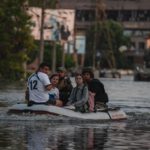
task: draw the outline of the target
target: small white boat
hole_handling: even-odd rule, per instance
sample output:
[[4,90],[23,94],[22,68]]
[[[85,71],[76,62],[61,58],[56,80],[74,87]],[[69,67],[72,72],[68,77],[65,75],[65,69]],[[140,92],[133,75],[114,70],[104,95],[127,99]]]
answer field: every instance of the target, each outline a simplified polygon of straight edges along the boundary
[[100,110],[96,112],[82,113],[74,111],[73,108],[69,107],[59,107],[51,105],[37,105],[27,106],[27,104],[16,104],[8,108],[8,113],[13,113],[18,114],[28,112],[38,114],[45,114],[60,115],[75,118],[81,119],[94,120],[118,120],[127,119],[127,117],[126,113],[122,110],[118,108],[109,108],[106,110],[100,111]]

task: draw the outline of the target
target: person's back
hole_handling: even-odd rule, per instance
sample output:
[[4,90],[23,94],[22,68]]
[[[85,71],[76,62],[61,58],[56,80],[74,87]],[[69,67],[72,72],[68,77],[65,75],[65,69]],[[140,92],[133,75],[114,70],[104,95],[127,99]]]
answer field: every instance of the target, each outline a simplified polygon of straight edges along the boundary
[[108,96],[106,92],[105,91],[103,83],[102,83],[97,79],[92,79],[91,81],[87,83],[88,85],[89,91],[93,92],[94,94],[95,92],[95,100],[96,102],[100,102],[106,104],[108,101]]
[[45,63],[41,63],[39,66],[39,67],[36,73],[32,74],[28,79],[28,86],[29,94],[29,98],[28,102],[30,106],[31,104],[35,103],[39,103],[40,104],[45,103],[47,102],[49,98],[48,91],[49,90],[51,89],[51,84],[48,76],[49,66]]
[[49,97],[48,96],[48,92],[49,91],[45,90],[45,86],[49,85],[50,83],[50,82],[47,75],[44,73],[42,72],[38,72],[33,74],[29,77],[28,81],[29,93],[29,99],[35,102],[40,103],[45,102],[47,101]]
[[[58,94],[58,89],[56,88],[54,89],[53,86],[50,81],[48,75],[49,70],[49,66],[45,63],[41,63],[39,66],[38,70],[28,78],[28,88],[27,86],[28,92],[25,94],[30,96],[26,96],[28,105],[29,106],[40,104],[49,105],[62,106],[62,102],[59,100],[57,98],[52,100],[49,93],[52,92],[57,92]],[[56,91],[52,91],[50,90],[54,90]],[[59,79],[60,78],[56,79],[59,80]],[[55,78],[54,80],[56,80]]]

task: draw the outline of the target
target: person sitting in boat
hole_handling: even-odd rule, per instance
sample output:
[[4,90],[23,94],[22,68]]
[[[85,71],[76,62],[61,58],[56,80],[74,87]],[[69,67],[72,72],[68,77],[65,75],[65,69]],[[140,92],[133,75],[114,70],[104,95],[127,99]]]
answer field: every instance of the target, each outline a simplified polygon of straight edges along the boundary
[[72,86],[70,78],[66,75],[66,69],[63,67],[59,67],[57,73],[58,71],[59,77],[59,82],[57,86],[59,90],[59,96],[63,103],[63,106],[65,106],[68,101],[68,99],[71,93],[73,86]]
[[54,105],[59,106],[59,101],[53,101],[49,100],[49,92],[52,88],[52,85],[49,79],[48,75],[50,68],[49,70],[49,65],[45,63],[41,63],[39,66],[38,70],[34,73],[28,78],[28,93],[27,91],[28,95],[28,106],[32,106],[34,104],[46,104],[46,105],[50,104]]
[[57,74],[52,74],[50,78],[50,79],[52,86],[51,90],[49,92],[49,100],[54,101],[59,101],[58,105],[59,103],[59,105],[56,106],[62,106],[63,104],[61,100],[59,100],[59,89],[57,87],[59,80],[59,75]]
[[88,88],[86,84],[84,84],[82,75],[80,74],[76,74],[75,77],[76,87],[73,88],[70,95],[68,99],[67,106],[69,105],[73,105],[75,106],[75,110],[81,112],[87,112],[88,110],[88,104],[87,106],[88,98]]
[[95,107],[95,112],[96,110],[97,109],[106,109],[107,107],[107,105],[106,105],[108,101],[109,101],[108,96],[105,90],[104,86],[102,82],[100,82],[100,80],[94,78],[94,74],[92,70],[89,68],[85,68],[87,69],[83,69],[82,73],[84,81],[85,82],[87,83],[89,91],[95,94],[94,99],[95,103],[94,101],[95,105],[94,103]]

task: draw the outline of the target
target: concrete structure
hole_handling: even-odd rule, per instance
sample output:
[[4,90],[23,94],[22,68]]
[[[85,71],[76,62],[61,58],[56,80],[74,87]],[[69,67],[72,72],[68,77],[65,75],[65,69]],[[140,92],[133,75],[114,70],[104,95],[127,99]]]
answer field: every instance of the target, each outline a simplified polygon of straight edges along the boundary
[[135,48],[135,50],[139,51],[139,52],[144,50],[145,48],[146,50],[146,38],[150,32],[150,1],[148,0],[105,0],[106,8],[107,19],[112,19],[116,21],[119,21],[123,26],[125,30],[125,34],[130,35],[132,38],[132,48]]
[[106,8],[107,19],[112,19],[121,23],[124,28],[124,32],[125,34],[130,36],[131,37],[132,45],[130,49],[131,51],[126,52],[127,57],[130,59],[132,59],[135,64],[144,64],[143,56],[144,54],[145,49],[149,48],[148,47],[148,41],[147,43],[148,38],[147,38],[150,33],[150,1],[148,0],[105,0]]
[[[146,41],[145,39],[150,32],[150,1],[148,0],[101,0],[102,7],[102,9],[105,9],[106,15],[106,19],[111,19],[120,22],[123,26],[125,30],[125,34],[130,35],[131,35],[132,39],[132,44],[135,49],[140,51],[146,48]],[[95,13],[96,5],[100,0],[72,0],[74,1],[66,0],[58,0],[58,5],[56,6],[60,8],[64,8],[75,9],[76,11],[76,24],[75,22],[77,32],[80,32],[85,31],[87,27],[94,23],[95,19]]]
[[[75,17],[75,47],[79,57],[78,58],[79,67],[80,66],[82,67],[84,63],[84,54],[86,50],[85,49],[83,50],[84,43],[86,43],[86,40],[86,38],[84,38],[86,36],[86,29],[90,27],[91,25],[95,23],[95,18],[96,12],[95,14],[96,4],[95,6],[96,0],[76,0],[70,1],[72,0],[58,0],[58,3],[57,8],[60,9],[62,8],[67,9],[75,9],[76,14]],[[78,49],[76,45],[77,45],[77,42],[83,45],[82,48]],[[79,42],[78,41],[79,38],[77,37],[83,37]],[[98,1],[100,2],[102,0],[97,0]],[[82,53],[78,53],[81,52],[82,50]],[[85,39],[85,42],[84,40],[83,39]]]
[[95,19],[95,12],[97,5],[97,4],[101,2],[102,14],[105,9],[105,18],[107,19],[111,19],[120,22],[124,28],[124,33],[127,35],[131,36],[132,43],[131,50],[134,50],[131,55],[138,55],[143,56],[143,52],[147,47],[147,37],[150,33],[150,0],[72,0],[74,1],[66,0],[58,0],[58,8],[74,9],[76,10],[76,14],[75,19],[76,17],[75,25],[77,34],[84,34],[84,33],[88,27],[94,23]]

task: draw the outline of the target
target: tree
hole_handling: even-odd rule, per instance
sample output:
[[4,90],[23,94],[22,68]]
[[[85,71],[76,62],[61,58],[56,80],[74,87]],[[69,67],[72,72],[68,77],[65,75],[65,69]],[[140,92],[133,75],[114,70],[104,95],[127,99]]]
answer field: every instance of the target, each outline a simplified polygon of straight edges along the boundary
[[94,26],[93,26],[88,30],[87,35],[87,46],[88,52],[87,50],[86,60],[89,60],[84,62],[89,63],[85,65],[91,65],[92,62],[87,62],[90,60],[90,56],[92,56],[92,47],[94,42],[94,38],[93,38],[95,33],[94,32],[97,32],[96,45],[96,53],[100,52],[101,62],[101,67],[110,68],[110,69],[114,67],[119,68],[123,67],[124,65],[124,59],[123,54],[119,51],[119,47],[123,45],[127,45],[129,43],[130,39],[123,34],[123,27],[118,23],[114,21],[108,20],[106,21],[102,21],[98,23],[96,31],[94,31]]
[[30,17],[27,13],[24,7],[26,0],[17,0],[13,1],[7,0],[1,0],[0,7],[0,36],[0,73],[1,77],[8,79],[19,79],[23,77],[24,73],[23,63],[27,61],[28,59],[28,55],[30,52],[34,47],[34,40],[32,36],[31,35],[31,31],[30,27],[32,26],[32,22],[30,21]]

